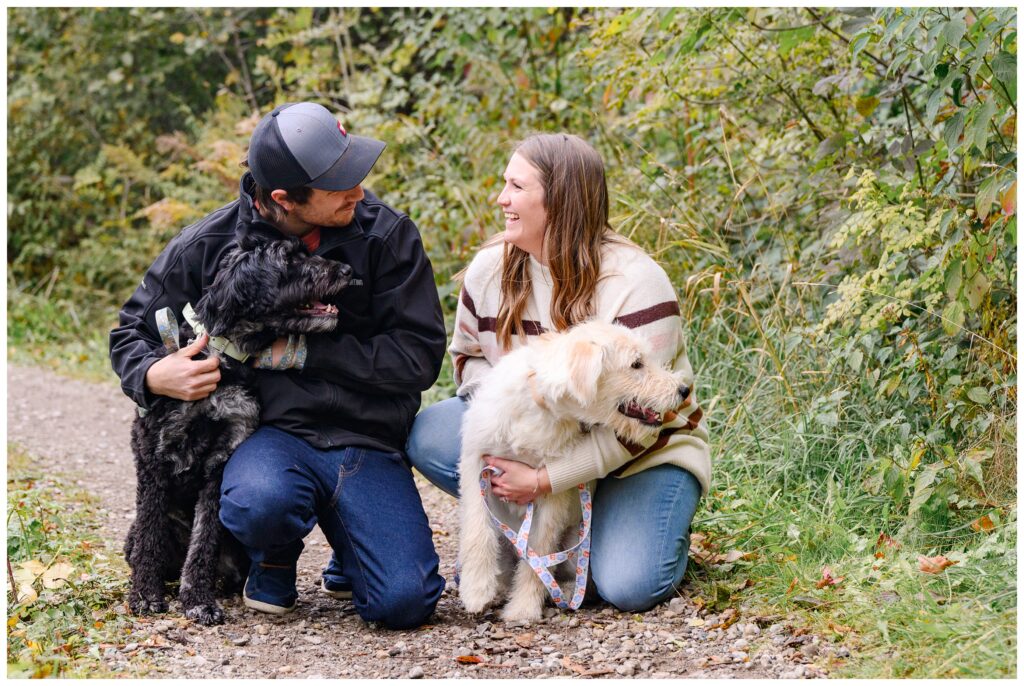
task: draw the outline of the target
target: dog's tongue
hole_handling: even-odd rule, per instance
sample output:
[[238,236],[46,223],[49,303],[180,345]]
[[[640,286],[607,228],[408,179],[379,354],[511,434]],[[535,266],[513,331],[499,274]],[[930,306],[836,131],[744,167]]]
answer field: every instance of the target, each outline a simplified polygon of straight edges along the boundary
[[635,401],[630,401],[624,408],[620,407],[624,414],[631,417],[639,419],[649,424],[660,423],[661,419],[658,413],[648,408],[642,406]]

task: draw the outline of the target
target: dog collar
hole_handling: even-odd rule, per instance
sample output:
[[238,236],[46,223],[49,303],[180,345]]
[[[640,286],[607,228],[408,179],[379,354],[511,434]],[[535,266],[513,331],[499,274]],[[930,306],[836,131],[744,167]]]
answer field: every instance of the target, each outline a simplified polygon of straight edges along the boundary
[[[208,343],[209,346],[218,352],[243,363],[251,356],[241,351],[234,343],[225,337],[219,336],[210,336]],[[197,337],[207,332],[204,325],[200,322],[193,309],[190,303],[186,303],[183,309],[183,315],[188,323],[191,325]]]

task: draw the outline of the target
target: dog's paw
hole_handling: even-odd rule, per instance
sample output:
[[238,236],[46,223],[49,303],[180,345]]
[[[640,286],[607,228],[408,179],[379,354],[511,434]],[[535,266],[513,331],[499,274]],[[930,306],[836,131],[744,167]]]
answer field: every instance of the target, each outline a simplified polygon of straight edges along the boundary
[[185,615],[188,619],[203,625],[210,626],[224,623],[224,612],[214,603],[191,607],[186,610]]
[[144,615],[165,613],[168,609],[168,603],[162,598],[156,599],[143,597],[140,595],[135,595],[129,602],[129,608],[133,614],[139,616]]
[[521,622],[530,623],[538,621],[542,619],[542,605],[530,601],[528,602],[514,599],[509,601],[501,611],[500,616],[503,621],[508,622]]
[[467,577],[465,569],[463,569],[458,589],[460,598],[466,611],[472,614],[479,614],[495,603],[498,590],[496,579],[480,578],[471,575]]

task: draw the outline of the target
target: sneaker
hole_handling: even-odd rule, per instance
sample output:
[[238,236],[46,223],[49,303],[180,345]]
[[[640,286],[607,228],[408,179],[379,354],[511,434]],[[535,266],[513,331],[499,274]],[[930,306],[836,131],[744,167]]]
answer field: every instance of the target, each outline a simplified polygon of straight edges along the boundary
[[332,555],[327,565],[323,570],[321,588],[322,592],[336,599],[348,599],[352,598],[352,586],[350,582],[343,574],[341,565],[336,556],[332,550]]
[[293,611],[297,605],[296,576],[296,565],[278,565],[261,562],[252,564],[243,592],[244,605],[252,609],[266,613],[282,615]]
[[347,580],[323,577],[322,582],[321,589],[323,593],[339,600],[348,599],[352,599],[352,586]]

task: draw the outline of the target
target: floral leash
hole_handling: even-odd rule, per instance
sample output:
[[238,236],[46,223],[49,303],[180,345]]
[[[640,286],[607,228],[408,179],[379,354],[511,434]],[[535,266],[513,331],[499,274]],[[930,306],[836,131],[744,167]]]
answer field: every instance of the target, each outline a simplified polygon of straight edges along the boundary
[[[479,484],[485,507],[492,520],[503,534],[512,544],[518,556],[527,562],[547,589],[557,608],[575,610],[581,606],[586,590],[590,556],[592,506],[590,490],[585,483],[578,486],[582,517],[578,532],[579,542],[571,548],[544,556],[540,556],[529,547],[529,537],[534,511],[534,502],[528,503],[524,520],[518,532],[514,531],[495,516],[487,504],[487,491],[490,485],[490,474],[500,475],[502,471],[495,467],[489,466],[481,471]],[[576,559],[576,584],[574,594],[570,602],[565,600],[561,589],[549,568],[566,561]]]

